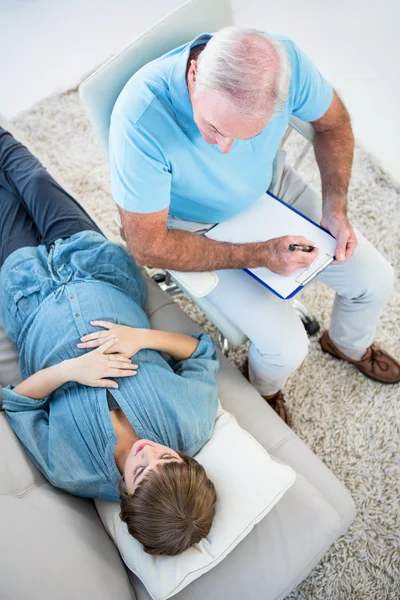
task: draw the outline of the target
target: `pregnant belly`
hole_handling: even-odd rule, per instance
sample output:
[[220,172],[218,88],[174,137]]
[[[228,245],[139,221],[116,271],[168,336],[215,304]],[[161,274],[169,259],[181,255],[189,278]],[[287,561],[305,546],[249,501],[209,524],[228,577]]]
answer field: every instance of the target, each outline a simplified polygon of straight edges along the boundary
[[51,366],[69,358],[73,358],[81,355],[87,351],[78,349],[77,345],[83,335],[101,329],[90,324],[93,320],[104,320],[133,327],[150,328],[150,324],[144,311],[132,297],[123,290],[110,284],[93,280],[72,283],[61,286],[56,292],[44,300],[31,319],[26,324],[26,329],[19,345],[21,375],[26,377],[41,369]]

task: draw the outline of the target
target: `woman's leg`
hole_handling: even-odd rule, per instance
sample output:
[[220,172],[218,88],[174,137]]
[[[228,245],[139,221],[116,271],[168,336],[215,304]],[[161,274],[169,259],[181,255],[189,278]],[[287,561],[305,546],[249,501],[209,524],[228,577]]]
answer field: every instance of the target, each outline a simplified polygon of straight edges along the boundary
[[30,216],[26,212],[24,208],[21,204],[18,197],[9,187],[3,176],[3,172],[0,169],[0,268],[8,256],[17,249],[27,246],[36,246],[40,244],[40,236],[38,231]]
[[41,243],[50,246],[56,239],[69,237],[76,233],[86,230],[91,230],[102,233],[82,207],[58,184],[29,150],[20,143],[9,133],[0,127],[0,171],[9,188],[19,199],[28,214],[33,220],[40,235]]

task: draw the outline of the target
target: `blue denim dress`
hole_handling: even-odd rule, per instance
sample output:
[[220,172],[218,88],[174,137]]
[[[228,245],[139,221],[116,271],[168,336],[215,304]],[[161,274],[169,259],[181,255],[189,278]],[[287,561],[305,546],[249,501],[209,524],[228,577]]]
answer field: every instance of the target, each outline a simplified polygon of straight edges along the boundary
[[[63,240],[57,240],[49,251],[43,246],[22,248],[10,255],[1,269],[0,284],[2,322],[8,337],[16,343],[20,357],[20,369],[23,380],[39,370],[86,352],[77,348],[81,336],[99,329],[90,325],[90,320],[105,320],[138,328],[151,328],[144,310],[145,294],[144,282],[136,263],[125,251],[96,232],[85,231]],[[7,419],[33,462],[52,484],[74,495],[118,501],[117,485],[120,475],[113,456],[117,439],[111,423],[105,388],[89,387],[69,381],[46,398],[35,400],[14,393],[12,385],[2,390],[3,404]],[[196,454],[211,436],[218,404],[215,376],[218,369],[218,360],[213,342],[204,334],[198,334],[199,344],[191,358],[181,361],[167,360],[157,351],[146,349],[139,351],[133,360],[140,365],[136,377],[118,379],[119,389],[112,389],[112,394],[136,431],[137,435],[192,455]]]

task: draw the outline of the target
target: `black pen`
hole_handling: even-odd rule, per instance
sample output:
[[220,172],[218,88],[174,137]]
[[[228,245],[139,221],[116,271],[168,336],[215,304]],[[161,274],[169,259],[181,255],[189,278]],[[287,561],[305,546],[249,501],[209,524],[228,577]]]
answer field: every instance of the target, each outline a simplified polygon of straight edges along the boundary
[[300,245],[294,244],[290,244],[289,246],[289,250],[292,251],[299,250],[303,252],[312,252],[315,247],[316,246]]

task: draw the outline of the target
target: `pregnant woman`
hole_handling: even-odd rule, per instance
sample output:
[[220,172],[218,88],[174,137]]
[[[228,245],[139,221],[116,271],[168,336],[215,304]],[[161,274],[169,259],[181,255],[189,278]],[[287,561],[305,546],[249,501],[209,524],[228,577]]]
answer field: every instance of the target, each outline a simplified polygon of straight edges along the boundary
[[47,172],[37,159],[9,133],[0,127],[0,291],[2,323],[7,335],[18,347],[23,383],[2,389],[3,408],[8,421],[34,463],[53,485],[72,494],[121,502],[121,519],[126,522],[130,534],[141,542],[148,553],[176,555],[208,535],[215,512],[216,493],[202,466],[193,457],[211,436],[218,404],[215,376],[219,363],[213,343],[205,334],[191,336],[152,330],[144,310],[145,296],[144,281],[136,264],[126,251],[107,240],[83,209]]

